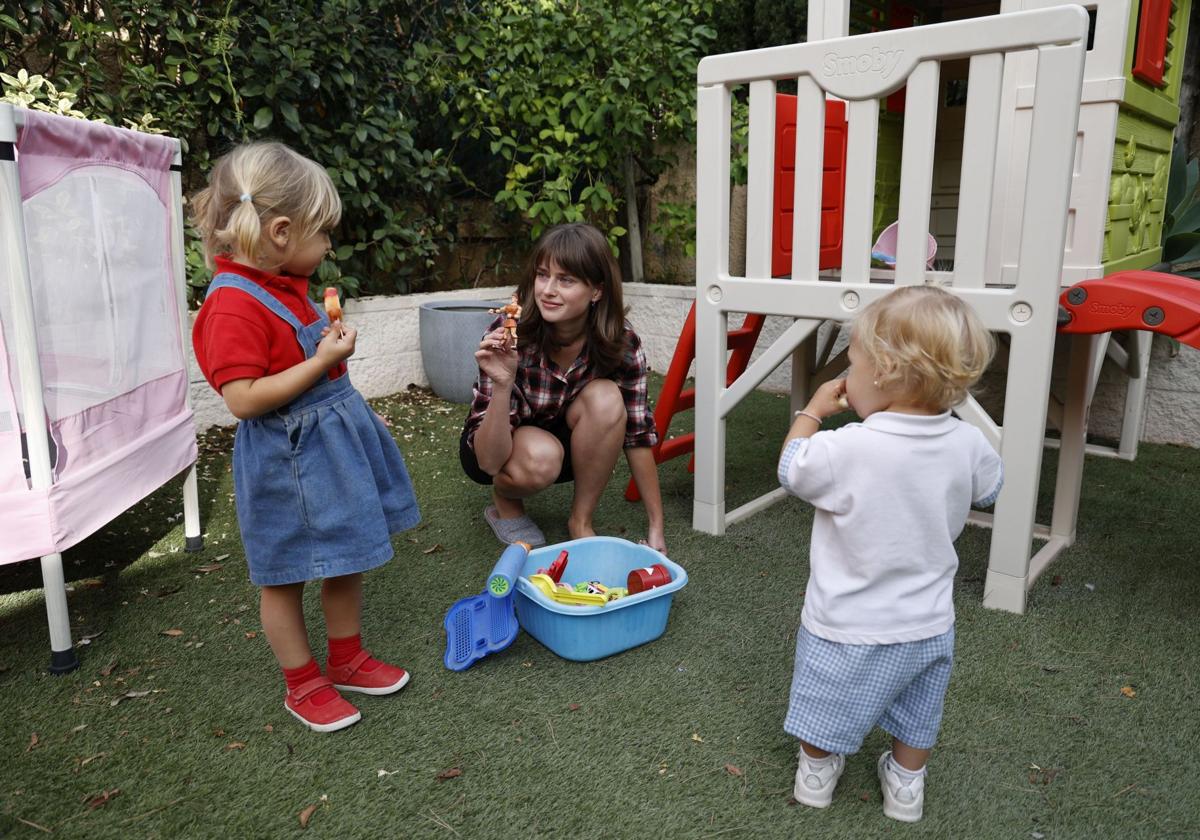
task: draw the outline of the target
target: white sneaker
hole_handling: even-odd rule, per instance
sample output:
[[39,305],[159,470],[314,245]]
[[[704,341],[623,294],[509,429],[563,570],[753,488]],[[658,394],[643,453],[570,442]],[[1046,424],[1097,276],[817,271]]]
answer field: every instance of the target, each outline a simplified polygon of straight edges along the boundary
[[815,766],[812,758],[801,749],[799,753],[799,758],[794,787],[794,797],[797,802],[816,808],[827,808],[831,803],[835,787],[845,768],[845,757],[840,754],[831,754],[832,760]]
[[921,819],[923,811],[924,783],[925,777],[924,772],[909,781],[903,781],[891,765],[891,751],[885,751],[878,760],[877,771],[883,794],[883,810],[886,817],[905,822],[915,822]]

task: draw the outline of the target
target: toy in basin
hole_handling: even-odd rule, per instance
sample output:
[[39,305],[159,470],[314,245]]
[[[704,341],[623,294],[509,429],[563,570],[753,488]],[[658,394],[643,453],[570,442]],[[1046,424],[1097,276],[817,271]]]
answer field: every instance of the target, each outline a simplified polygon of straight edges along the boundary
[[[588,661],[602,658],[654,640],[665,632],[673,595],[687,583],[687,573],[683,568],[652,548],[613,537],[589,537],[532,550],[525,560],[517,584],[515,605],[520,626],[551,651],[567,660]],[[670,573],[670,581],[644,591],[592,606],[559,603],[529,579],[563,549],[569,550],[571,578],[580,581],[595,581],[611,590],[624,587],[632,571],[660,564]],[[587,597],[601,599],[600,594]]]
[[484,593],[463,598],[454,603],[448,611],[443,623],[448,640],[443,663],[450,670],[464,670],[481,658],[509,646],[515,638],[519,628],[514,614],[513,601],[517,577],[529,552],[528,544],[518,542],[508,546],[488,576]]

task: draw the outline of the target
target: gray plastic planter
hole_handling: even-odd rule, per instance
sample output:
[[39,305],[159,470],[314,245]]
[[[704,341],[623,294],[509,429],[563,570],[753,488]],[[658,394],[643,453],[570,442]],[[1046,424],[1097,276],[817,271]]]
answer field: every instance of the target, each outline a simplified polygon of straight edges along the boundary
[[486,310],[503,306],[507,300],[476,300],[461,299],[428,302],[419,306],[419,333],[424,371],[434,392],[441,398],[457,403],[469,403],[473,395],[473,386],[479,371],[474,356],[481,337],[496,317]]

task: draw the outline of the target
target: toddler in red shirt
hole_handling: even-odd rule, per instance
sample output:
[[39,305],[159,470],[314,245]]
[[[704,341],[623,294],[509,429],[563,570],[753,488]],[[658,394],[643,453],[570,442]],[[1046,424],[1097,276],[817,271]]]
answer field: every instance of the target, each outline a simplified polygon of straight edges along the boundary
[[[340,221],[341,201],[324,168],[279,143],[250,143],[236,148],[216,162],[207,187],[193,198],[193,216],[215,274],[193,328],[194,353],[206,378],[239,420],[232,457],[237,514],[251,580],[261,588],[261,624],[288,683],[284,707],[313,731],[336,731],[357,722],[362,714],[338,692],[390,695],[408,683],[409,673],[375,659],[361,645],[362,573],[392,558],[391,535],[415,526],[421,518],[403,458],[387,428],[349,381],[345,360],[354,353],[357,330],[338,321],[331,324],[322,309],[308,299],[308,281],[330,248],[329,231]],[[324,676],[311,653],[301,600],[306,581],[321,579],[321,601],[327,628],[329,652]]]

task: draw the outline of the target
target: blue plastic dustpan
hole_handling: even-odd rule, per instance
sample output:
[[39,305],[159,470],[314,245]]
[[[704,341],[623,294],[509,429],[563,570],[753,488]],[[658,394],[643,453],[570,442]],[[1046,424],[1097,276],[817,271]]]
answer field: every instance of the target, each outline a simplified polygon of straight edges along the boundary
[[519,626],[515,613],[513,596],[519,571],[529,551],[529,546],[523,543],[515,543],[507,547],[489,575],[484,593],[463,598],[454,603],[448,611],[444,621],[447,639],[444,665],[451,670],[464,670],[480,658],[508,647],[518,634]]
[[463,598],[454,603],[448,611],[444,621],[447,639],[444,663],[448,669],[458,671],[466,669],[476,661],[490,654],[507,648],[517,636],[519,627],[515,614],[512,593],[500,599],[486,593]]

